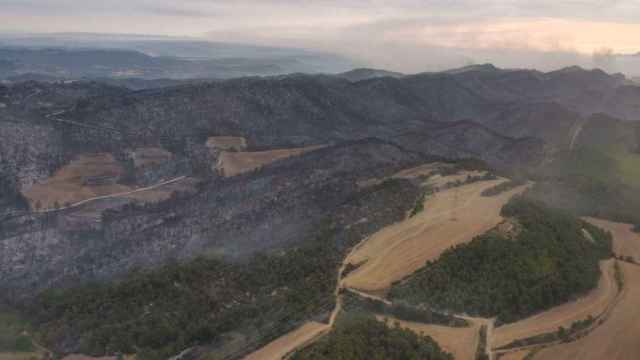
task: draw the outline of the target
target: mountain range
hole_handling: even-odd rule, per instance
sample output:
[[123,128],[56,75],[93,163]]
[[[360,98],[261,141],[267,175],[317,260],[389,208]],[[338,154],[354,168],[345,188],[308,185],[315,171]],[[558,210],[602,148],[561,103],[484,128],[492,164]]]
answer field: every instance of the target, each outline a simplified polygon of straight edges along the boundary
[[[9,303],[37,302],[42,291],[71,288],[90,281],[102,284],[123,281],[139,271],[151,271],[194,261],[203,256],[227,265],[231,273],[249,282],[258,270],[254,257],[267,256],[268,261],[283,261],[285,252],[304,248],[309,239],[330,237],[328,257],[317,259],[320,268],[335,266],[340,253],[360,239],[403,217],[423,194],[414,182],[392,178],[398,171],[425,163],[441,162],[468,169],[491,169],[500,174],[528,177],[549,188],[579,198],[590,191],[599,191],[598,212],[635,221],[638,198],[632,194],[640,185],[631,169],[640,148],[640,89],[621,75],[573,67],[545,73],[533,70],[497,68],[487,64],[441,72],[408,75],[372,69],[360,69],[338,74],[294,74],[217,80],[106,80],[42,81],[17,79],[0,86],[0,296]],[[118,69],[143,67],[150,77],[165,76],[168,68],[211,66],[210,60],[182,60],[154,57],[132,51],[0,49],[6,75],[29,66],[29,72],[45,66],[53,73],[74,64],[66,75],[101,77]],[[229,297],[220,295],[212,321],[224,319],[235,305],[242,302],[242,319],[250,319],[258,300],[268,298],[270,287],[263,284],[254,292],[229,288]],[[100,349],[100,345],[85,343],[77,328],[48,319],[54,348],[61,353]],[[586,163],[599,159],[612,169],[605,175],[571,169],[577,159]],[[533,195],[557,202],[564,198],[540,187]],[[296,314],[317,315],[321,305],[296,310]],[[273,321],[277,305],[265,313],[266,322]],[[219,333],[236,331],[225,322]],[[115,66],[95,67],[102,61]],[[192,68],[196,77],[206,76]]]

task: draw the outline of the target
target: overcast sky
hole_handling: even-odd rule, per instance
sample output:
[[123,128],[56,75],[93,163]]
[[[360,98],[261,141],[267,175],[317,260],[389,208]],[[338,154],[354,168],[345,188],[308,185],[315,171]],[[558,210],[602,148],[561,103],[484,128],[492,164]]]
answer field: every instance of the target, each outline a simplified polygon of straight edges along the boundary
[[640,53],[640,0],[421,0],[148,0],[0,0],[0,31],[39,32],[84,32],[150,34],[202,37],[207,39],[269,45],[305,47],[339,52],[381,66],[408,71],[421,69],[426,63],[444,66],[452,61],[488,61],[512,65],[532,66],[544,60],[546,67],[591,59],[594,53]]

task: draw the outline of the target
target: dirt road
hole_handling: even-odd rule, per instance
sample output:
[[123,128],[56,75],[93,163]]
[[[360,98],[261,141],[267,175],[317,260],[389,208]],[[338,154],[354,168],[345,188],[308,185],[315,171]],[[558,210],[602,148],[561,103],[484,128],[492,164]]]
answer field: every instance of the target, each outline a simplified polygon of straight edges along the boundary
[[561,326],[569,328],[573,322],[586,319],[590,315],[595,318],[604,312],[612,303],[616,298],[618,292],[614,277],[614,259],[601,262],[601,269],[602,275],[598,284],[597,288],[584,297],[572,302],[555,307],[549,310],[517,322],[501,326],[496,329],[492,348],[497,348],[502,347],[516,340],[528,338],[533,336],[556,331]]
[[640,266],[619,262],[624,275],[625,287],[620,300],[608,319],[587,336],[572,343],[563,344],[545,349],[534,356],[534,360],[571,360],[575,359],[586,360],[623,360],[640,359],[640,343],[637,338],[640,333],[640,288]]
[[291,354],[296,350],[304,347],[312,343],[330,331],[333,327],[339,314],[342,309],[343,300],[341,294],[344,284],[343,274],[348,264],[347,258],[368,240],[364,239],[352,249],[341,264],[338,273],[338,280],[334,292],[336,299],[336,304],[329,317],[329,323],[309,322],[297,329],[275,340],[263,347],[245,357],[244,360],[280,360]]
[[50,209],[35,211],[37,213],[49,213],[59,211],[66,210],[78,207],[94,201],[103,200],[111,198],[116,198],[128,196],[138,193],[153,190],[158,188],[164,186],[185,180],[188,177],[184,176],[181,176],[176,178],[158,183],[154,185],[130,191],[117,193],[101,196],[94,197],[77,202],[64,207],[61,207],[57,209]]
[[[498,184],[505,180],[497,180],[474,183],[440,192],[425,202],[425,211],[414,217],[384,229],[356,245],[345,258],[339,270],[339,280],[335,289],[336,305],[330,316],[328,324],[310,322],[247,356],[244,360],[279,360],[294,351],[315,341],[331,330],[342,307],[341,291],[345,289],[360,295],[390,304],[388,300],[368,292],[388,288],[393,281],[408,275],[422,266],[428,260],[437,258],[442,252],[451,246],[468,241],[494,227],[503,219],[499,215],[501,207],[514,195],[525,190],[524,186],[494,197],[482,197],[481,192]],[[473,326],[469,328],[450,328],[422,324],[418,324],[426,334],[438,337],[463,359],[472,359],[477,348],[478,332],[480,325],[487,325],[488,329],[487,338],[489,346],[493,333],[493,320],[487,319],[465,318],[472,322]],[[342,275],[348,264],[359,263],[364,260],[368,262],[342,279]],[[491,357],[491,347],[487,346],[487,352]]]
[[[604,322],[583,338],[570,343],[554,345],[543,349],[533,355],[533,360],[568,360],[572,359],[591,360],[601,359],[616,360],[640,359],[640,344],[637,340],[637,336],[640,332],[640,272],[640,266],[622,262],[618,262],[623,274],[624,282],[624,288],[607,310]],[[624,256],[631,256],[640,260],[640,236],[631,230],[632,225],[619,223],[593,218],[584,218],[589,222],[611,232],[613,236],[613,247],[616,254]],[[607,287],[612,287],[613,272],[612,265],[607,265],[608,269],[601,280],[609,283]],[[529,354],[528,350],[509,354],[506,359],[520,359]],[[539,319],[541,323],[533,326],[545,326],[546,319]],[[523,325],[516,322],[513,327],[520,327]],[[603,264],[613,264],[613,260],[609,260]],[[573,304],[567,304],[560,307],[570,306]]]

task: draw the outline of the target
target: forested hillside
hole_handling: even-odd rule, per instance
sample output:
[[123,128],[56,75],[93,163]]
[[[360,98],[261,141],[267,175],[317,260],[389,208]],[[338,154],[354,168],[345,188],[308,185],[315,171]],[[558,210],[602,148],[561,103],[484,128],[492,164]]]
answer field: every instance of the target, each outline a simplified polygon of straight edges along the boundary
[[414,304],[425,304],[433,308],[487,317],[497,317],[499,322],[511,322],[570,300],[585,293],[596,286],[600,275],[598,261],[611,256],[611,235],[562,211],[550,209],[538,202],[520,197],[512,200],[502,209],[502,215],[512,219],[518,224],[519,231],[512,236],[495,231],[479,236],[469,243],[458,246],[447,251],[437,260],[429,263],[406,280],[395,285],[390,296],[395,299],[407,301]]

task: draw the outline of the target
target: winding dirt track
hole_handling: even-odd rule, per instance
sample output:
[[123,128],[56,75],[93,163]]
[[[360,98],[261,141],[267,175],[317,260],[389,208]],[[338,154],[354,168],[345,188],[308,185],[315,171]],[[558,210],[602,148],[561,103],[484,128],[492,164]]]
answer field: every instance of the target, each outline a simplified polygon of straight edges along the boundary
[[[571,343],[558,345],[544,349],[534,356],[534,360],[568,360],[572,359],[591,360],[598,360],[602,359],[615,360],[640,359],[640,343],[637,338],[640,333],[640,266],[619,261],[624,277],[624,288],[621,295],[606,321],[592,332],[583,338]],[[632,225],[591,218],[585,218],[591,223],[611,232],[614,238],[613,245],[616,254],[626,256],[633,256],[636,260],[640,258],[640,235],[631,231]]]
[[336,300],[336,304],[330,315],[328,323],[308,322],[297,329],[275,340],[263,347],[245,357],[244,360],[279,360],[285,358],[295,351],[312,343],[330,331],[334,325],[338,315],[342,309],[343,298],[340,294],[344,287],[344,280],[342,275],[348,264],[347,258],[368,240],[364,239],[352,249],[340,266],[338,273],[338,281],[334,293]]
[[166,181],[164,181],[154,185],[129,191],[94,197],[80,201],[58,209],[52,209],[37,211],[35,212],[42,213],[46,213],[65,210],[78,207],[94,201],[103,200],[112,198],[127,197],[139,193],[153,190],[158,188],[164,186],[185,180],[188,177],[184,176],[182,176]]
[[425,201],[423,212],[412,218],[385,228],[375,234],[346,260],[354,264],[365,263],[346,277],[345,286],[367,292],[381,293],[389,288],[394,281],[400,280],[418,270],[428,261],[437,259],[443,252],[453,246],[471,241],[474,237],[487,231],[499,224],[503,219],[500,215],[501,208],[512,196],[523,191],[526,185],[494,197],[482,197],[481,192],[498,184],[505,180],[494,180],[474,183],[436,193]]
[[[502,207],[512,196],[526,190],[524,186],[494,197],[482,197],[481,192],[506,180],[502,179],[474,183],[443,191],[426,200],[424,211],[416,216],[386,228],[366,239],[352,249],[343,262],[339,271],[339,281],[336,287],[336,305],[331,314],[329,324],[310,322],[247,356],[244,360],[278,360],[318,339],[331,329],[342,306],[342,297],[338,295],[344,289],[372,298],[382,299],[368,293],[387,289],[393,281],[403,278],[423,266],[426,261],[439,257],[442,252],[452,246],[469,241],[474,237],[485,232],[498,224],[503,220],[499,213]],[[440,338],[452,352],[460,354],[460,359],[471,359],[477,348],[479,326],[485,324],[489,326],[488,345],[491,343],[492,319],[468,319],[474,324],[469,328],[450,328],[420,324],[422,331],[427,335]],[[342,274],[348,263],[357,263],[366,259],[366,263],[343,279]],[[486,352],[491,355],[489,345]],[[381,300],[388,303],[386,299]]]
[[640,332],[640,266],[619,262],[624,275],[625,287],[619,302],[605,322],[585,337],[572,343],[563,344],[545,349],[533,357],[537,360],[571,360],[575,359],[586,360],[627,360],[640,359],[640,344],[638,336]]
[[610,304],[614,301],[617,295],[617,286],[614,278],[613,259],[601,262],[601,266],[602,275],[597,288],[581,299],[555,307],[549,310],[517,322],[502,326],[495,329],[495,336],[491,345],[494,348],[499,348],[519,339],[523,339],[537,335],[556,331],[561,326],[566,328],[571,326],[574,321],[586,319],[589,315],[596,317],[605,311]]

